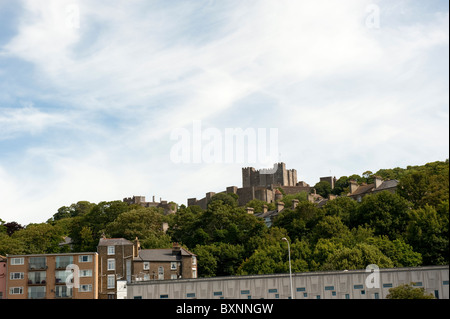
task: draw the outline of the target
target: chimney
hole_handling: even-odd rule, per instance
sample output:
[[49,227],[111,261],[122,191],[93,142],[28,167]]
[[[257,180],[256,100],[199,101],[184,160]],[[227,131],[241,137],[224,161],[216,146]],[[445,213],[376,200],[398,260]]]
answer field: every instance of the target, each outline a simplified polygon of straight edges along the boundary
[[284,208],[284,203],[280,201],[278,202],[277,203],[277,211],[279,212],[283,210]]
[[297,206],[299,202],[299,200],[297,199],[293,199],[292,202],[292,209],[294,210]]
[[133,257],[138,257],[140,248],[140,243],[138,239],[138,237],[136,237],[134,241],[133,248]]
[[247,207],[246,210],[248,214],[254,214],[254,208],[250,207]]
[[181,245],[180,247],[179,243],[175,242],[173,244],[172,251],[172,255],[176,255],[180,253],[181,251]]
[[263,211],[263,213],[267,213],[268,209],[268,206],[264,204],[262,207]]
[[354,180],[352,180],[349,182],[350,186],[350,194],[352,194],[356,191],[359,186],[357,182]]
[[374,178],[375,188],[377,188],[381,185],[383,181],[381,177],[379,176],[373,176]]

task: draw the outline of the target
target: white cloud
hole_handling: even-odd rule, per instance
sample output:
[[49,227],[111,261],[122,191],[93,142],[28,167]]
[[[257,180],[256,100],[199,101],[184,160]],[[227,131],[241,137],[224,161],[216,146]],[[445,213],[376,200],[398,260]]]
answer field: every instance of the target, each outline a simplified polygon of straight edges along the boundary
[[[194,4],[185,2],[168,5],[164,3],[95,1],[23,0],[23,11],[15,37],[3,48],[1,57],[24,59],[34,67],[34,77],[25,81],[36,95],[26,99],[41,105],[51,104],[52,108],[41,108],[33,104],[0,108],[0,141],[29,133],[37,138],[47,131],[46,138],[22,149],[14,168],[22,173],[15,177],[4,169],[1,177],[12,181],[10,190],[27,183],[23,191],[43,207],[36,210],[36,218],[48,219],[60,206],[84,199],[97,201],[156,192],[163,198],[184,203],[187,198],[241,183],[239,165],[176,166],[169,161],[169,132],[176,127],[191,127],[192,120],[201,120],[222,129],[225,115],[233,120],[233,127],[278,127],[283,161],[309,183],[314,183],[331,168],[338,174],[356,173],[380,165],[392,166],[415,164],[419,161],[444,159],[435,157],[448,155],[448,149],[442,152],[442,130],[448,126],[448,92],[442,83],[442,78],[429,69],[431,51],[449,55],[440,48],[448,44],[448,12],[426,21],[393,25],[386,18],[387,14],[395,16],[399,8],[380,1],[381,23],[379,30],[367,28],[365,22],[369,1],[256,1]],[[273,113],[236,107],[241,102],[263,97],[268,100]],[[28,206],[16,208],[17,202],[10,201],[10,210],[28,210]],[[48,171],[36,169],[37,162]],[[9,97],[10,103],[23,97]],[[76,22],[79,10],[79,28]],[[43,210],[51,206],[54,211]]]

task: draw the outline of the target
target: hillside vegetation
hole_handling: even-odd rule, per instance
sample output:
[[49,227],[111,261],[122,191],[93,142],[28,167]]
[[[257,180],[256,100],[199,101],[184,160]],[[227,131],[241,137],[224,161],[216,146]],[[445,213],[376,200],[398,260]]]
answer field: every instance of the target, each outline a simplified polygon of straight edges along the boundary
[[[292,271],[297,272],[327,270],[360,269],[374,263],[381,267],[408,267],[449,264],[449,161],[445,160],[405,168],[383,169],[373,173],[368,171],[361,174],[338,178],[335,189],[328,191],[340,196],[320,208],[306,200],[306,194],[302,193],[285,197],[286,207],[275,219],[272,227],[268,228],[262,219],[246,213],[245,207],[238,207],[236,195],[218,194],[211,199],[205,211],[197,206],[187,207],[181,205],[176,214],[165,216],[162,211],[155,208],[145,208],[120,201],[93,203],[82,201],[61,208],[45,223],[22,226],[14,222],[0,221],[0,255],[44,253],[95,251],[99,238],[104,234],[108,237],[121,237],[131,240],[138,236],[143,248],[169,248],[173,242],[178,242],[198,256],[199,276],[215,276],[245,274],[260,274],[288,272],[288,256],[287,243],[280,238],[287,237],[291,244]],[[382,192],[364,197],[359,203],[346,196],[349,179],[370,183],[374,174],[386,179],[396,179],[400,181],[396,193]],[[247,204],[259,212],[264,202],[253,200]],[[72,238],[73,246],[59,245],[65,236]],[[299,199],[299,204],[293,211],[289,202],[294,198]],[[169,227],[166,233],[161,230],[164,221]]]

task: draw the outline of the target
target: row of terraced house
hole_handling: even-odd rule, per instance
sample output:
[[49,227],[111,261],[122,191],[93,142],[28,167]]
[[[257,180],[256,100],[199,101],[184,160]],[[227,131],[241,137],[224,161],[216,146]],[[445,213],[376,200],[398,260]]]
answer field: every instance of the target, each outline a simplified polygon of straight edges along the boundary
[[122,238],[101,238],[97,247],[97,252],[14,255],[0,256],[0,299],[107,299],[126,298],[126,283],[157,280],[197,278],[197,265],[196,256],[174,242],[172,249],[141,249],[137,238],[132,242]]

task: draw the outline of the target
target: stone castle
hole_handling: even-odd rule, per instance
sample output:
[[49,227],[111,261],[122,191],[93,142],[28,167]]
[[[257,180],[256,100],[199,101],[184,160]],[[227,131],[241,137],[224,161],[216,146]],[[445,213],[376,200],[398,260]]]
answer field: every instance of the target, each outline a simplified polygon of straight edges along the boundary
[[[237,186],[230,186],[226,188],[226,193],[233,193],[238,195],[238,202],[239,206],[243,206],[251,200],[256,199],[271,203],[277,201],[277,189],[280,188],[287,194],[295,194],[302,191],[311,192],[311,186],[303,181],[297,182],[297,171],[294,169],[286,169],[285,163],[276,163],[272,169],[265,169],[257,170],[252,167],[246,167],[242,168],[242,188],[238,188]],[[188,206],[199,205],[202,209],[206,209],[208,201],[217,193],[213,192],[208,192],[205,197],[199,200],[195,198],[188,198]]]

